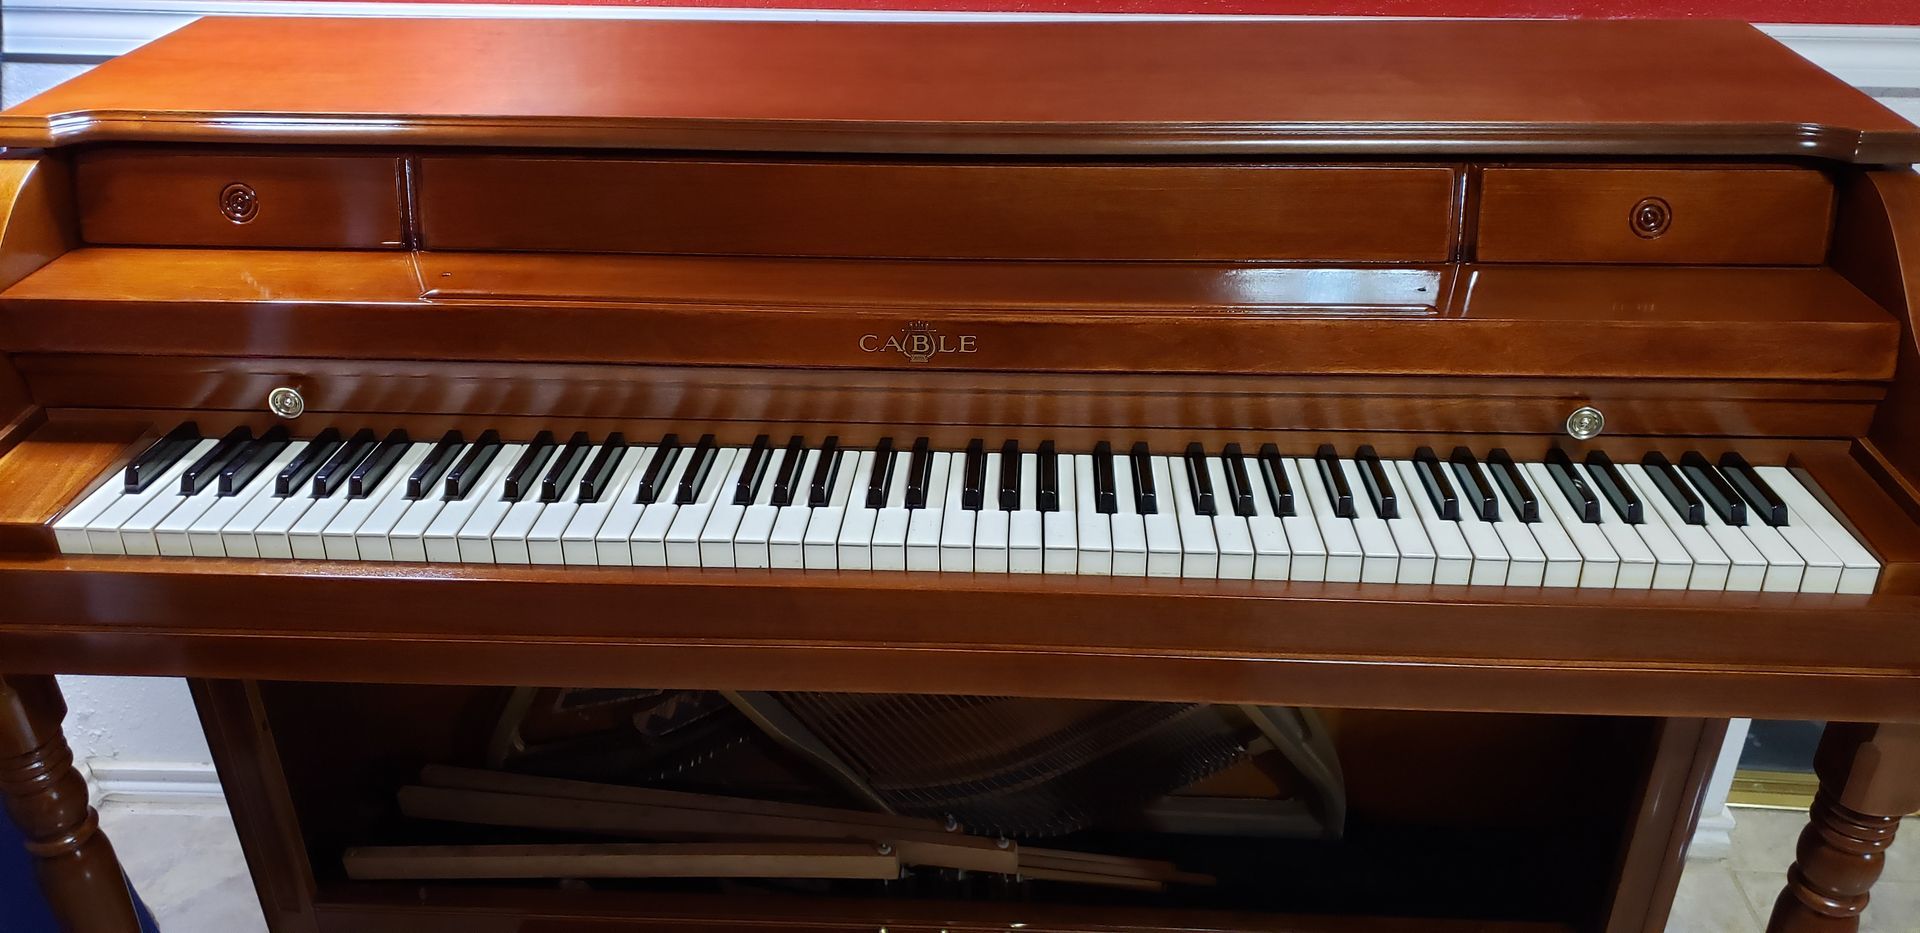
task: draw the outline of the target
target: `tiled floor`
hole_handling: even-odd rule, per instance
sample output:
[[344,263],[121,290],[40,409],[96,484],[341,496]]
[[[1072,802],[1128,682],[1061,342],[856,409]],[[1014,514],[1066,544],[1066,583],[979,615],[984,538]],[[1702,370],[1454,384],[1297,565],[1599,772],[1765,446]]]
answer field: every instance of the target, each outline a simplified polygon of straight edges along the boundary
[[[146,804],[108,805],[102,811],[102,821],[138,889],[154,910],[164,933],[266,933],[264,926],[230,820],[224,808],[209,805],[161,806]],[[1738,809],[1731,856],[1725,860],[1690,862],[1681,883],[1668,933],[1762,933],[1805,816],[1797,812]],[[1893,848],[1863,925],[1863,933],[1920,933],[1920,818],[1915,818]]]

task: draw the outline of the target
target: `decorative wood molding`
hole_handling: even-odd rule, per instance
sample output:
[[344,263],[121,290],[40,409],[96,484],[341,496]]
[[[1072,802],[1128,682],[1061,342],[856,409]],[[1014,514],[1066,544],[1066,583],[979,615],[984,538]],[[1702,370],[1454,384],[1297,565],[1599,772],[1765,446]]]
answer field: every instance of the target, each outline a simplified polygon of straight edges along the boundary
[[[8,0],[2,24],[7,55],[92,61],[118,55],[204,15],[279,15],[613,19],[814,20],[861,21],[959,21],[1151,19],[1160,20],[1325,19],[1334,17],[1291,17],[1184,14],[1017,13],[948,11],[799,9],[436,2],[381,2],[377,0]],[[1911,90],[1920,97],[1920,26],[1817,25],[1795,24],[1762,27],[1794,50],[1854,85],[1877,90]]]

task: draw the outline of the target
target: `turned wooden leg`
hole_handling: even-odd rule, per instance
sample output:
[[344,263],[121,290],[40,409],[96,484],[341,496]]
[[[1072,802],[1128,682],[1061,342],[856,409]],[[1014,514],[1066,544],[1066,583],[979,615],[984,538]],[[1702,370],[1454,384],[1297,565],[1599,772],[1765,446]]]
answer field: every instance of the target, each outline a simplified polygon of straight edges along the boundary
[[1777,900],[1768,928],[1769,933],[1837,933],[1857,930],[1872,886],[1882,872],[1885,856],[1902,816],[1920,810],[1920,724],[1876,724],[1831,723],[1825,731],[1814,764],[1821,785],[1810,811],[1810,822],[1800,837],[1786,887]]
[[52,676],[0,676],[0,791],[11,819],[26,837],[28,852],[36,856],[41,886],[54,913],[68,933],[139,933],[139,921],[122,870],[106,836],[98,831],[97,814],[89,805],[86,784],[72,766],[72,753],[60,728],[67,709]]

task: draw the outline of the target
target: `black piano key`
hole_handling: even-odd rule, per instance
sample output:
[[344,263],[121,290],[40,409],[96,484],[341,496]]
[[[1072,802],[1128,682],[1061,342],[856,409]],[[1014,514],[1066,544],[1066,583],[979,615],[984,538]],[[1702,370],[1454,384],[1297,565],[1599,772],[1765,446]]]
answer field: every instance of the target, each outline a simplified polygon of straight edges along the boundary
[[733,499],[735,505],[751,505],[758,494],[772,457],[770,435],[760,433],[754,440],[736,486]]
[[1588,484],[1575,468],[1569,456],[1561,448],[1552,448],[1546,453],[1545,464],[1548,472],[1557,487],[1573,507],[1582,522],[1587,523],[1600,523],[1602,518],[1598,499]]
[[1628,524],[1642,524],[1644,520],[1644,506],[1631,485],[1620,472],[1607,454],[1599,450],[1592,450],[1584,458],[1592,483],[1607,499]]
[[232,429],[204,454],[190,465],[180,478],[179,490],[182,495],[195,495],[214,483],[228,464],[244,451],[253,438],[251,429],[241,425]]
[[1517,464],[1505,448],[1496,448],[1489,452],[1487,462],[1492,475],[1513,508],[1518,519],[1524,523],[1540,523],[1540,504],[1530,484]]
[[349,476],[347,493],[350,499],[361,499],[370,496],[377,486],[382,482],[405,453],[410,444],[408,433],[401,429],[394,429],[369,453],[367,457]]
[[[1500,520],[1499,500],[1495,485],[1471,450],[1463,446],[1456,446],[1449,456],[1449,464],[1460,487],[1460,494],[1467,508],[1472,510],[1482,521],[1495,522]],[[1532,519],[1522,517],[1522,521],[1537,521],[1537,506]],[[1518,471],[1516,466],[1513,473],[1517,477]],[[1521,508],[1516,502],[1515,509]],[[1497,469],[1494,475],[1500,476]]]
[[1242,449],[1238,443],[1228,443],[1222,451],[1223,474],[1228,488],[1226,492],[1234,515],[1242,517],[1251,517],[1256,515],[1254,496]]
[[458,430],[448,430],[408,477],[405,497],[410,500],[418,500],[426,497],[458,458],[465,444],[463,435]]
[[905,507],[911,510],[925,509],[931,477],[932,462],[929,438],[923,436],[916,439],[913,445],[908,467]]
[[129,493],[141,492],[151,485],[159,476],[176,463],[202,439],[196,423],[187,421],[177,426],[157,440],[125,467],[124,490]]
[[599,502],[610,491],[609,486],[617,469],[630,450],[622,431],[609,434],[579,477],[579,488],[578,501],[583,504]]
[[483,432],[450,469],[445,476],[443,497],[445,501],[462,501],[477,487],[479,479],[492,463],[503,448],[498,431],[489,429]]
[[1687,524],[1705,525],[1704,505],[1680,475],[1676,467],[1662,454],[1656,451],[1647,453],[1642,459],[1643,466],[1656,489]]
[[977,438],[970,440],[964,454],[961,508],[977,512],[984,508],[985,467],[984,440]]
[[1745,525],[1747,520],[1746,505],[1737,492],[1699,451],[1689,451],[1683,455],[1680,465],[1680,471],[1696,492],[1722,519],[1726,524],[1737,527]]
[[1040,444],[1037,453],[1037,478],[1036,503],[1038,510],[1044,512],[1060,512],[1059,497],[1059,466],[1057,450],[1054,441],[1048,440]]
[[276,477],[274,495],[280,498],[289,497],[307,483],[314,475],[343,444],[339,429],[328,427],[313,438]]
[[1009,439],[1003,443],[1000,461],[1000,475],[998,481],[998,500],[1001,511],[1009,512],[1018,511],[1020,504],[1020,474],[1021,458],[1019,445],[1016,440]]
[[1321,444],[1315,455],[1316,466],[1337,516],[1350,519],[1357,517],[1351,489],[1340,465],[1337,452],[1331,444]]
[[[703,434],[689,455],[690,459],[677,490],[674,502],[678,505],[692,504],[696,501],[718,457],[714,434]],[[837,438],[828,438],[829,444],[837,443]]]
[[1455,490],[1435,452],[1431,447],[1423,446],[1416,450],[1413,460],[1415,471],[1441,518],[1448,521],[1458,521],[1461,517],[1460,502]]
[[225,497],[236,495],[246,488],[286,447],[289,442],[289,433],[285,425],[277,425],[250,443],[220,471],[218,495]]
[[1355,462],[1359,466],[1363,484],[1367,491],[1376,515],[1383,519],[1394,519],[1399,517],[1397,497],[1394,487],[1387,479],[1385,469],[1372,445],[1361,445],[1356,451]]
[[793,504],[795,492],[799,487],[801,474],[808,451],[803,437],[795,434],[790,439],[785,449],[780,468],[776,474],[770,504],[776,507],[787,507]]
[[314,473],[312,480],[314,498],[324,498],[330,496],[345,484],[352,473],[378,445],[378,437],[372,429],[361,429],[341,445],[327,462]]
[[1096,511],[1101,514],[1116,514],[1118,510],[1117,487],[1113,454],[1110,442],[1102,441],[1097,443],[1092,455],[1092,473]]
[[1284,517],[1296,515],[1296,508],[1289,478],[1282,462],[1277,444],[1267,443],[1262,446],[1258,456],[1263,480],[1276,515]]
[[1749,504],[1752,513],[1771,526],[1787,526],[1789,518],[1787,506],[1758,474],[1741,454],[1729,451],[1723,454],[1719,461],[1719,467],[1722,474]]
[[1129,453],[1129,464],[1133,481],[1137,509],[1139,514],[1158,514],[1157,503],[1157,494],[1151,464],[1151,455],[1147,443],[1142,441],[1134,444]]
[[592,445],[585,431],[575,432],[556,454],[542,479],[539,502],[550,503],[561,501],[587,458]]
[[[652,458],[643,472],[635,501],[639,504],[652,504],[657,502],[665,491],[665,486],[682,451],[677,434],[669,433],[657,444]],[[552,435],[543,435],[550,440]]]
[[840,466],[841,452],[839,448],[837,435],[829,435],[823,442],[818,452],[818,459],[809,481],[809,493],[808,504],[812,509],[828,506]]
[[1204,448],[1199,442],[1191,442],[1185,450],[1182,458],[1186,473],[1191,500],[1198,515],[1213,517],[1218,514],[1214,489],[1207,466]]
[[895,454],[892,437],[882,437],[875,446],[873,465],[868,478],[865,498],[867,509],[878,509],[886,507],[887,503],[886,499],[893,475]]
[[542,431],[532,439],[509,472],[503,490],[503,500],[516,503],[524,500],[535,487],[541,471],[556,448],[555,436],[549,431]]

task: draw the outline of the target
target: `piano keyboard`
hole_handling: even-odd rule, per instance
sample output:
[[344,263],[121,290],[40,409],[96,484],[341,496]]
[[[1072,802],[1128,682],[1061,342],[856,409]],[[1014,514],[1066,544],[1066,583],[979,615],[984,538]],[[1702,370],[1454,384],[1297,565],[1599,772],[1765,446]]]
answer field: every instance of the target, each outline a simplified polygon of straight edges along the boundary
[[1419,450],[1411,460],[1382,459],[1372,448],[1283,451],[1275,444],[1155,452],[1145,444],[1101,443],[1087,453],[973,441],[963,450],[934,450],[926,439],[859,450],[795,437],[780,446],[763,434],[749,447],[719,446],[709,434],[688,445],[675,436],[633,446],[621,435],[507,442],[491,430],[469,441],[456,431],[423,443],[399,431],[293,439],[282,426],[256,437],[245,427],[211,439],[188,423],[170,432],[53,523],[62,553],[499,564],[773,568],[1112,575],[1380,583],[1833,593],[1872,593],[1880,564],[1802,480],[1781,466],[1753,466],[1735,452],[1712,461],[1697,451],[1618,464],[1596,450],[1577,462],[1558,449],[1540,462],[1518,461],[1504,450]]

